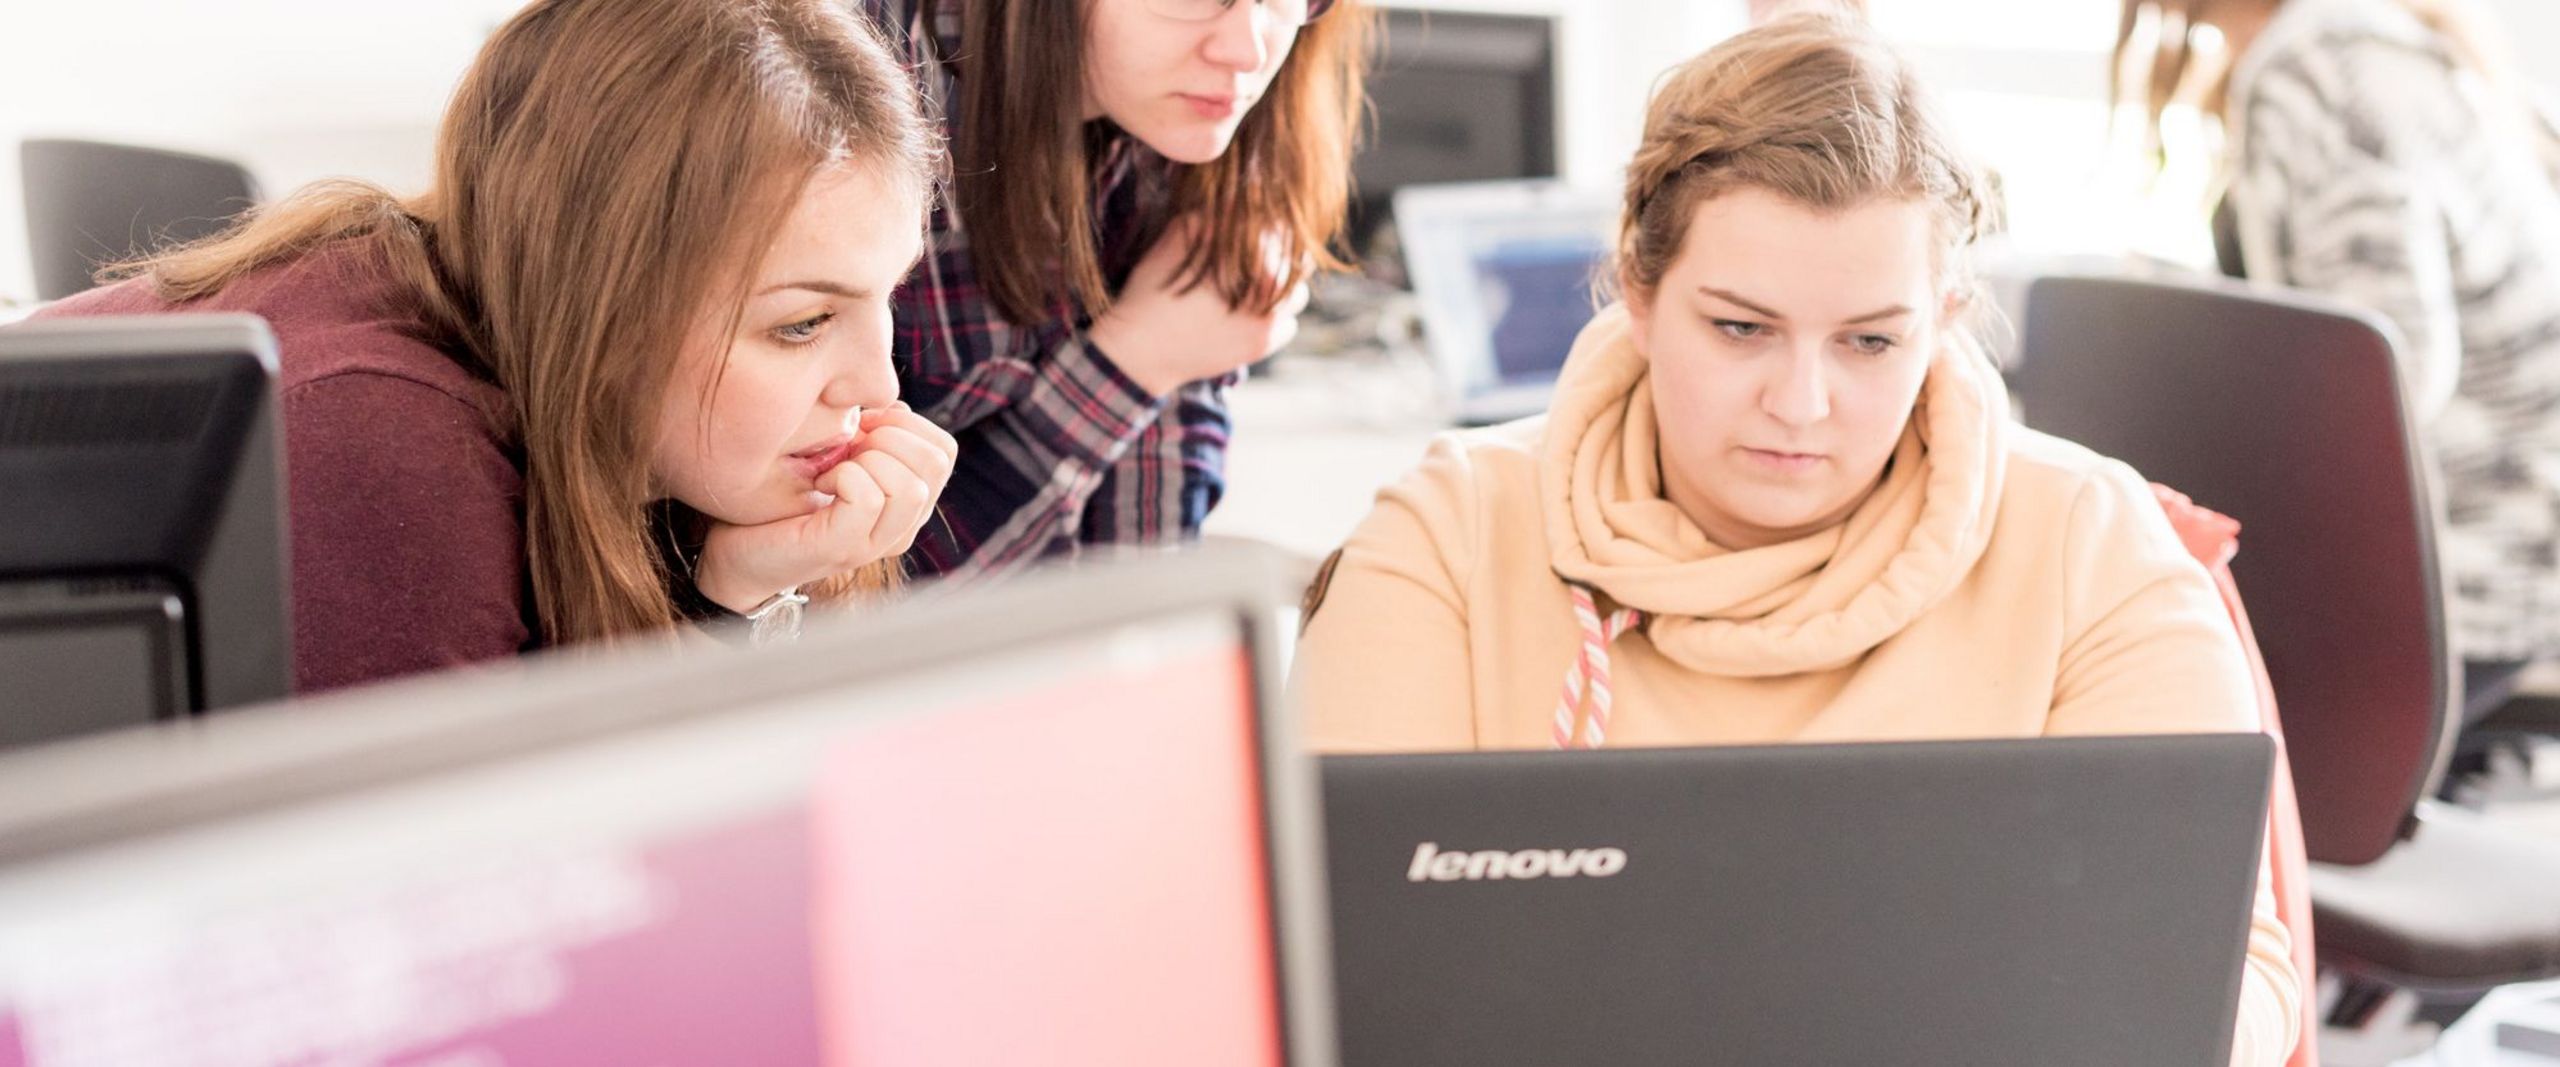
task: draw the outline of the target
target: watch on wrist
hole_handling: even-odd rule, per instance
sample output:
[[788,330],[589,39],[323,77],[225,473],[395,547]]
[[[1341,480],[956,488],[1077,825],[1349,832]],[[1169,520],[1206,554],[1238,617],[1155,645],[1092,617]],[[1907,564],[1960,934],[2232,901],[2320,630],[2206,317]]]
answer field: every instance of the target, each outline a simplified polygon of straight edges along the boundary
[[795,586],[775,594],[741,615],[747,622],[752,642],[758,645],[795,641],[800,633],[804,607],[809,603],[809,597]]

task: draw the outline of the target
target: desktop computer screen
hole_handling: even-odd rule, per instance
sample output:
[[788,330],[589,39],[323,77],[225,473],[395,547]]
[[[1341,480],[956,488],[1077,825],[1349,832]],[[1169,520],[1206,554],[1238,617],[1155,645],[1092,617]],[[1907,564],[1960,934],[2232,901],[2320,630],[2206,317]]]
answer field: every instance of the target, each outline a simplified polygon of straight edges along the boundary
[[281,698],[288,692],[290,647],[283,485],[274,410],[275,343],[265,323],[253,316],[192,314],[29,323],[0,330],[0,530],[0,696],[0,746],[26,744]]
[[1410,185],[1553,177],[1558,173],[1559,126],[1556,116],[1556,47],[1559,20],[1551,16],[1442,11],[1390,5],[1383,9],[1367,89],[1375,126],[1352,163],[1357,196],[1346,237],[1350,248],[1366,252],[1379,226],[1387,220],[1395,192]]
[[1268,602],[1228,559],[1155,561],[886,613],[777,652],[710,650],[691,661],[554,662],[480,678],[434,679],[341,699],[7,754],[0,766],[0,1067],[348,1062],[436,1064],[1331,1065],[1332,1054],[1312,792],[1269,697]]

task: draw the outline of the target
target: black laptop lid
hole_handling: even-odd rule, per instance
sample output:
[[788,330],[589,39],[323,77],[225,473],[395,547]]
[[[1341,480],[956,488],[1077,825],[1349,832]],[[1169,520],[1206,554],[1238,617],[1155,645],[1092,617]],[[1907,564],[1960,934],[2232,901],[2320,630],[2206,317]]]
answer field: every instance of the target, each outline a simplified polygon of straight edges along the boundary
[[2220,735],[1326,758],[1323,769],[1345,1065],[1520,1067],[1568,1064],[2218,1065],[2228,1060],[2273,749],[2259,734]]

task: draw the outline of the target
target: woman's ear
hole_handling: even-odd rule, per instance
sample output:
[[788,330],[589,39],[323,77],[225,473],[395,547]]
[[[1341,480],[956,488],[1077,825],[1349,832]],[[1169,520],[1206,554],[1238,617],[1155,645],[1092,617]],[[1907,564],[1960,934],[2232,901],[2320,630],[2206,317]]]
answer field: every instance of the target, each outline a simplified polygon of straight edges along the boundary
[[1936,324],[1942,330],[1953,328],[1970,311],[1977,296],[1977,287],[1970,284],[1949,285],[1943,297]]
[[1651,294],[1645,289],[1632,283],[1622,272],[1617,279],[1617,290],[1629,316],[1629,339],[1640,356],[1650,359],[1650,330],[1652,311]]

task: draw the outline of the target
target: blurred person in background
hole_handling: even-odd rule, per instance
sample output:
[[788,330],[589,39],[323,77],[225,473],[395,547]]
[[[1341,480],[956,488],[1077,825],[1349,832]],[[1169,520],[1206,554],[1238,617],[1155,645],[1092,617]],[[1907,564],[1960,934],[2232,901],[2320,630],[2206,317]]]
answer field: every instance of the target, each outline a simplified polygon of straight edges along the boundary
[[2216,237],[2226,272],[2339,298],[2384,315],[2398,327],[2405,393],[2437,463],[2448,524],[2439,552],[2454,588],[2454,648],[2464,662],[2465,719],[2476,720],[2505,701],[2527,662],[2560,656],[2560,190],[2560,136],[2519,78],[2486,14],[2463,0],[2123,0],[2116,52],[2116,114],[2140,116],[2145,149],[2161,160],[2163,118],[2187,108],[2221,121],[2220,145],[2205,142],[2225,180]]

